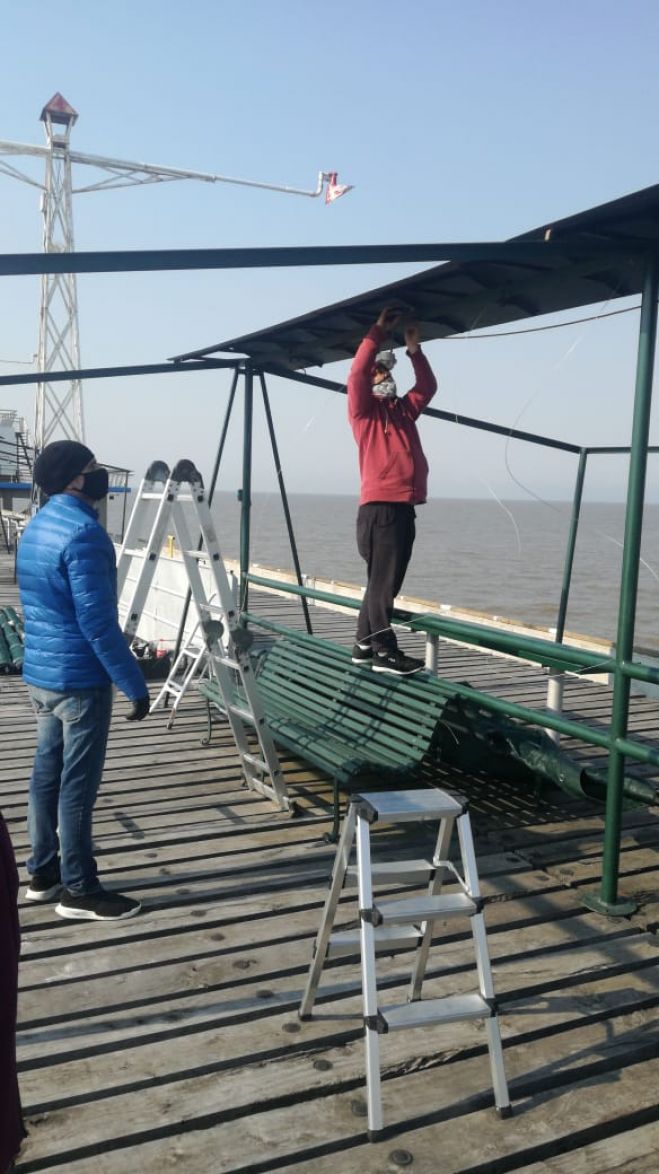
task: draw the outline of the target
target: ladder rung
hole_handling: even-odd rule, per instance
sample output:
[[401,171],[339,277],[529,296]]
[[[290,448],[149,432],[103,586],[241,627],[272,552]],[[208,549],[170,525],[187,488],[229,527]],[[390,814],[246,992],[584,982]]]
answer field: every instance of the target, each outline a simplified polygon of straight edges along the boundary
[[239,671],[240,667],[237,661],[229,657],[220,656],[216,654],[212,654],[213,663],[222,665],[235,671]]
[[256,719],[251,711],[231,703],[227,708],[230,713],[238,717],[249,724],[256,725]]
[[[124,557],[125,556],[135,557],[139,556],[143,558],[149,553],[149,548],[146,546],[139,548],[127,549],[122,552]],[[130,581],[136,581],[135,579]]]
[[[374,931],[375,948],[377,952],[386,952],[395,949],[403,949],[417,946],[421,936],[420,932],[399,927],[385,928],[378,927]],[[328,951],[328,957],[334,957],[359,953],[360,949],[360,929],[340,931],[330,935]]]
[[434,999],[422,1000],[378,1009],[389,1030],[420,1027],[463,1020],[473,1020],[492,1017],[492,1008],[479,994],[468,994]]
[[206,559],[209,557],[207,550],[198,550],[186,550],[182,552],[183,555],[191,558],[198,559]]
[[268,767],[266,762],[254,755],[246,753],[242,755],[243,761],[265,773],[268,773]]
[[[426,883],[434,870],[432,863],[422,859],[405,861],[373,862],[371,868],[371,878],[373,884],[395,884],[406,885]],[[354,885],[358,884],[358,871],[356,865],[349,865],[346,871],[346,884]]]
[[453,916],[465,915],[470,916],[478,911],[478,904],[464,892],[452,894],[441,894],[434,896],[423,896],[397,900],[376,904],[374,911],[381,916],[383,924],[394,925],[401,925]]

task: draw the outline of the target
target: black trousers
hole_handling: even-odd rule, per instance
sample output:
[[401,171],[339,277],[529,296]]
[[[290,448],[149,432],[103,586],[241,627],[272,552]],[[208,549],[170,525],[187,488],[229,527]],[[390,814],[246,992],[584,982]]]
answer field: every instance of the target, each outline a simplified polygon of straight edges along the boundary
[[367,564],[368,572],[367,587],[359,614],[356,639],[360,644],[370,643],[375,651],[394,651],[397,646],[396,636],[390,626],[394,600],[401,588],[411,555],[415,536],[415,510],[411,504],[395,502],[371,502],[359,507],[357,519],[357,545],[360,554]]

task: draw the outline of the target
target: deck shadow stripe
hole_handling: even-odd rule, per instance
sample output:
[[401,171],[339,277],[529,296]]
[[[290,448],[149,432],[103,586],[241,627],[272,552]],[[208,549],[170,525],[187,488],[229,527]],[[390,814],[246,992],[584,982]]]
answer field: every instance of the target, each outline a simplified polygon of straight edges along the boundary
[[[254,1113],[252,1104],[203,1114],[198,1117],[164,1124],[151,1129],[143,1129],[98,1143],[76,1147],[50,1156],[43,1155],[37,1162],[27,1161],[16,1166],[16,1174],[39,1174],[44,1170],[154,1141],[212,1128]],[[618,1070],[635,1066],[656,1057],[656,1042],[641,1045],[632,1052],[596,1060],[576,1070],[564,1068],[558,1073],[532,1078],[526,1076],[510,1081],[511,1099],[522,1096],[527,1100],[542,1094],[555,1092],[569,1085],[576,1073],[577,1085]],[[465,1117],[492,1106],[492,1093],[489,1089],[464,1099],[459,1103],[406,1120],[403,1127],[391,1127],[383,1132],[383,1140],[417,1129]],[[362,1143],[365,1137],[360,1133],[355,1136],[306,1148],[302,1153],[283,1155],[232,1169],[232,1174],[267,1174],[279,1168],[354,1148]],[[324,1086],[262,1099],[259,1103],[259,1114],[292,1107],[298,1104],[323,1099],[329,1094]],[[615,1120],[619,1123],[631,1120],[637,1125],[659,1120],[659,1104]],[[362,1073],[358,1076],[336,1081],[333,1096],[363,1088],[364,1080]],[[471,1174],[492,1174],[494,1166],[482,1166]],[[455,1063],[464,1057],[459,1053],[444,1060],[448,1064]],[[499,1174],[516,1167],[508,1165],[497,1167]],[[401,1074],[390,1070],[384,1079],[392,1079]],[[595,1126],[582,1132],[589,1134],[596,1130]],[[510,1162],[511,1155],[497,1161]],[[519,1168],[519,1152],[514,1156]]]
[[[174,1025],[139,1037],[135,1035],[74,1049],[69,1045],[66,1051],[19,1062],[17,1068],[19,1072],[45,1069],[60,1061],[84,1060],[96,1056],[180,1038],[181,1023],[177,1021]],[[254,1005],[255,999],[244,1009],[194,1023],[188,1021],[184,1027],[186,1036],[268,1018],[275,1010],[277,1014],[297,1012],[302,990],[295,992],[295,998],[276,994],[262,1008]],[[600,981],[603,977],[610,978],[622,973],[639,972],[656,965],[656,958],[635,960],[632,968],[627,961],[596,969],[585,975],[578,976],[580,983]],[[561,989],[574,983],[574,974],[561,979],[546,980],[533,986],[526,985],[518,991],[508,992],[498,1000],[503,1005],[514,997],[517,1001],[528,997],[529,993],[540,994]],[[347,981],[317,994],[316,1005],[353,998],[360,990],[359,979]],[[390,990],[409,986],[409,973],[381,977],[378,984],[379,990]],[[565,942],[537,952],[548,958],[567,949]],[[502,960],[509,964],[531,957],[531,951],[515,952]],[[474,970],[473,958],[452,968],[451,973],[456,974]],[[432,968],[427,971],[427,981],[445,976],[446,968]],[[270,978],[289,977],[285,972],[278,971],[258,978],[259,985]],[[303,977],[309,969],[305,966],[296,968],[294,972]]]

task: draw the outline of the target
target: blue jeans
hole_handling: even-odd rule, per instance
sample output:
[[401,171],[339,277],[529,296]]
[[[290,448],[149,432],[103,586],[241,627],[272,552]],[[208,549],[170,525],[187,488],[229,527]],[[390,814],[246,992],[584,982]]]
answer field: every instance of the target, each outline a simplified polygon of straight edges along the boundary
[[92,814],[103,771],[112,709],[112,686],[61,693],[27,685],[37,720],[38,739],[29,792],[28,823],[32,854],[26,865],[30,874],[54,870],[60,855],[62,882],[66,889],[78,896],[95,892],[100,888],[92,845]]

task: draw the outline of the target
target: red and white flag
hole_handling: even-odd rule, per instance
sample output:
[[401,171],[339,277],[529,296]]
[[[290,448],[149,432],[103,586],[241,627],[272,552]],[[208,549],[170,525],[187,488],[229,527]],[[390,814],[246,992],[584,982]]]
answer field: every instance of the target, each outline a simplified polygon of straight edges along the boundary
[[341,184],[337,183],[337,172],[327,173],[327,185],[325,197],[325,203],[329,204],[352,189],[353,185]]

